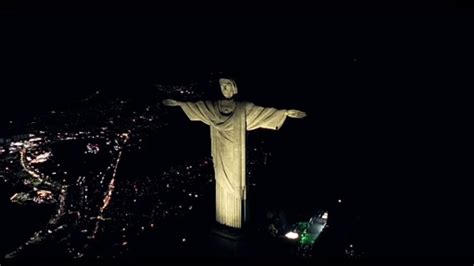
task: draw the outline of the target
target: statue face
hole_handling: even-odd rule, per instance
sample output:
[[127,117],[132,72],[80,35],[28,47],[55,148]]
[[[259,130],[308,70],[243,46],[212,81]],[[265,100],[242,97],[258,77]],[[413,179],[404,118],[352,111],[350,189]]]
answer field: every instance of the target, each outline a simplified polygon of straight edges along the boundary
[[237,91],[234,84],[231,80],[227,79],[220,79],[220,83],[222,94],[223,94],[225,98],[229,99],[233,97],[237,92]]

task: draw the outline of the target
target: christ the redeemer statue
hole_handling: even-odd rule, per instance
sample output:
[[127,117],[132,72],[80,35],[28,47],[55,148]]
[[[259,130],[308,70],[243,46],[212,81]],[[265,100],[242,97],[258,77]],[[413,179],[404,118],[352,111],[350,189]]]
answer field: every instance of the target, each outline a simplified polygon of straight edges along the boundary
[[212,156],[215,174],[216,188],[216,219],[218,223],[240,229],[247,220],[246,199],[246,131],[260,128],[278,130],[283,124],[287,117],[296,118],[302,118],[306,116],[304,112],[296,110],[290,110],[260,107],[248,102],[237,102],[232,98],[238,93],[236,83],[230,79],[219,79],[220,87],[225,99],[214,102],[209,101],[183,102],[171,99],[164,100],[163,104],[167,106],[180,106],[191,121],[200,121],[210,126],[211,146]]

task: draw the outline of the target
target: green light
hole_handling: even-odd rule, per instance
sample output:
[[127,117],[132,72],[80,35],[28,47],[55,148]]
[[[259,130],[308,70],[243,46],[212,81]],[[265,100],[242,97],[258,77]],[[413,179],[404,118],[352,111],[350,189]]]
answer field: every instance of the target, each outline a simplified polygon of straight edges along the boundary
[[300,244],[305,245],[313,245],[316,239],[316,237],[315,236],[311,234],[306,234],[308,233],[304,232],[301,237],[300,240]]

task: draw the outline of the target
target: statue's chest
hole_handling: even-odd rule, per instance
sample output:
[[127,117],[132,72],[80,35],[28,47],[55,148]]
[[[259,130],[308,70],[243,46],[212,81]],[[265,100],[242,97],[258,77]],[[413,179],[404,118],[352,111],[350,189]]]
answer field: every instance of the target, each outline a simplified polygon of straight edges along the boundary
[[219,104],[219,111],[223,114],[228,115],[235,111],[236,105],[234,101],[220,101]]

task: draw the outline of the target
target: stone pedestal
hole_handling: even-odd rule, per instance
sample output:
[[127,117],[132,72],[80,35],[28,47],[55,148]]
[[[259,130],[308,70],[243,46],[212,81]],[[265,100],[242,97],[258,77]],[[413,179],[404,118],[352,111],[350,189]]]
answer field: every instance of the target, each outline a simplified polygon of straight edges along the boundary
[[243,240],[245,237],[245,233],[244,229],[238,229],[222,225],[216,223],[212,226],[210,231],[211,235],[224,238],[229,240],[238,241]]

